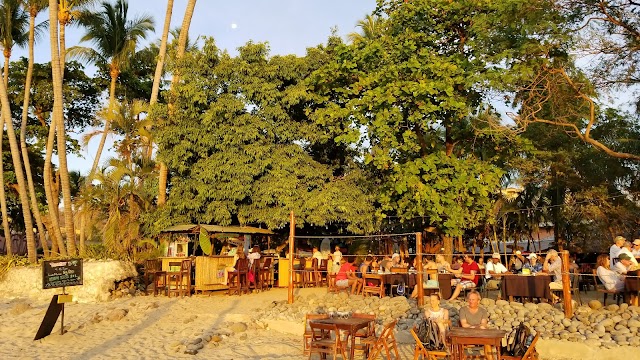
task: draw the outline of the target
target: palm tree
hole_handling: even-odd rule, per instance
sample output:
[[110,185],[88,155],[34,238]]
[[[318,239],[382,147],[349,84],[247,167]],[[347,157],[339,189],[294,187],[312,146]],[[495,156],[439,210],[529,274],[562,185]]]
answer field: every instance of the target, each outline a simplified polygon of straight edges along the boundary
[[[50,26],[50,35],[52,78],[54,97],[54,104],[51,119],[51,123],[46,148],[44,171],[45,192],[49,209],[49,218],[54,235],[54,239],[58,245],[59,256],[67,256],[67,252],[60,229],[58,218],[58,202],[53,193],[51,173],[51,160],[56,133],[63,138],[62,147],[65,147],[66,143],[64,137],[63,92],[62,85],[62,70],[58,44],[58,26]],[[66,233],[68,238],[75,248],[75,234],[73,230],[73,221],[72,214],[68,215],[65,206],[65,219]],[[49,24],[56,24],[58,13],[58,4],[57,0],[49,0]],[[62,151],[66,155],[66,148]],[[62,148],[59,144],[58,149]],[[62,157],[60,161],[62,164]]]
[[4,66],[4,77],[5,87],[7,86],[8,80],[9,63],[12,52],[14,46],[24,47],[28,42],[28,33],[27,31],[29,20],[28,14],[23,9],[19,0],[3,0],[0,4],[0,42],[3,49],[3,53],[5,61]]
[[367,15],[365,19],[358,21],[357,26],[361,28],[362,33],[353,32],[348,35],[348,39],[353,43],[360,41],[373,39],[379,36],[382,31],[382,21],[380,17],[375,15]]
[[160,81],[162,76],[165,58],[167,46],[168,36],[169,32],[174,0],[168,0],[163,29],[157,63],[152,87],[152,91],[150,101],[150,105],[153,106],[157,101],[159,90],[160,85]]
[[29,54],[27,72],[25,82],[25,90],[23,104],[21,124],[20,141],[22,155],[25,168],[28,187],[31,202],[31,206],[38,230],[45,257],[49,256],[44,226],[42,220],[41,214],[38,207],[34,183],[27,149],[26,138],[28,111],[30,100],[31,90],[30,92],[33,72],[34,56],[34,48],[36,29],[35,20],[36,16],[48,6],[48,0],[23,0],[24,6],[28,9],[29,17],[29,21],[28,46]]
[[[196,0],[189,0],[185,12],[178,42],[178,46],[176,58],[178,60],[182,58],[186,49],[190,24],[194,11],[196,3]],[[166,165],[163,161],[160,161],[159,178],[158,201],[158,205],[164,205],[166,201],[166,197],[168,174],[168,169]],[[179,81],[179,74],[174,74],[172,80],[172,84]]]
[[[87,29],[85,35],[81,38],[81,42],[89,42],[93,43],[93,48],[75,46],[69,49],[68,56],[88,62],[108,64],[110,71],[111,80],[109,92],[109,106],[111,110],[115,104],[115,89],[117,79],[122,69],[128,65],[130,59],[134,53],[138,41],[146,38],[148,33],[154,31],[153,18],[146,16],[128,20],[128,4],[126,0],[116,0],[115,6],[108,2],[103,2],[101,11],[96,13],[84,12],[78,17],[79,22]],[[102,135],[90,173],[90,178],[95,172],[109,131],[110,123],[107,116]]]

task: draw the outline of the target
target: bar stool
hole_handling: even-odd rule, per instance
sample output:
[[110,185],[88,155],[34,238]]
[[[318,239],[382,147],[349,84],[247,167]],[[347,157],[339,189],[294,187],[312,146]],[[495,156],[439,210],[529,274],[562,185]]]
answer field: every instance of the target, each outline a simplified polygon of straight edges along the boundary
[[[166,274],[167,282],[167,288],[168,286],[167,293],[170,298],[172,293],[178,295],[183,296],[182,281],[182,262],[174,261],[176,262],[169,262],[169,270]],[[176,268],[177,267],[178,271],[172,270]]]
[[248,277],[247,275],[248,283],[248,289],[260,290],[261,288],[260,268],[261,269],[259,262],[259,259],[255,259],[252,264],[251,267],[251,272],[253,272],[253,279],[252,281],[248,274]]
[[192,259],[186,259],[181,262],[180,284],[181,290],[185,291],[187,296],[191,296],[192,284]]
[[228,279],[229,283],[228,294],[231,295],[234,293],[241,295],[242,292],[248,293],[248,259],[237,259],[235,270],[228,273]]
[[161,271],[161,262],[157,259],[150,259],[145,261],[144,271],[143,276],[144,290],[147,295],[149,291],[149,285],[155,284],[155,276],[157,272]]
[[318,269],[319,281],[319,285],[328,284],[328,280],[327,282],[328,276],[328,260],[326,259],[322,259],[319,264]]
[[305,280],[305,284],[314,284],[315,286],[319,286],[318,271],[318,260],[317,258],[313,258],[311,262],[311,266],[309,268],[305,268],[304,270]]
[[273,258],[271,257],[267,257],[264,262],[261,268],[260,274],[261,278],[262,288],[268,290],[272,284],[272,276],[271,265]]
[[296,268],[294,265],[294,286],[298,285],[304,287],[306,287],[305,276],[306,258],[300,258],[299,260],[299,264]]

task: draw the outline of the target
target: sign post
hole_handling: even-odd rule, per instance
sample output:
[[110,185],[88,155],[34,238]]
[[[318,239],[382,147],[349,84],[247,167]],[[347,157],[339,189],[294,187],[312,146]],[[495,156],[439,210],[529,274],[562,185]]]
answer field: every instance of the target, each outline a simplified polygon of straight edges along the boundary
[[70,286],[83,285],[83,259],[68,259],[66,260],[58,260],[44,261],[42,264],[42,289],[62,288],[62,294],[58,294],[54,295],[36,335],[34,340],[39,340],[49,335],[53,329],[58,317],[61,315],[61,335],[64,334],[64,304],[72,301],[72,296],[66,293],[65,287]]

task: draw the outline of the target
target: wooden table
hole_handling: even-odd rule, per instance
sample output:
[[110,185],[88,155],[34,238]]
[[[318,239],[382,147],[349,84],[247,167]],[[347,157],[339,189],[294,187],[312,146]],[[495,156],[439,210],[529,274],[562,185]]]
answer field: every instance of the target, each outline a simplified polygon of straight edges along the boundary
[[[347,331],[351,334],[351,343],[349,355],[349,359],[354,359],[355,338],[354,334],[361,329],[367,328],[373,320],[360,318],[340,318],[335,317],[331,318],[309,321],[313,323],[332,324],[337,326],[338,330],[342,330]],[[340,336],[339,332],[336,336]]]
[[453,278],[453,274],[449,273],[440,273],[439,272],[438,277],[440,292],[441,299],[447,300],[448,299],[452,296],[452,290],[451,281]]
[[543,298],[551,300],[552,297],[549,285],[551,281],[551,275],[547,274],[527,275],[506,274],[502,275],[501,289],[503,298],[513,302],[513,296],[531,298]]
[[506,331],[494,329],[482,329],[455,327],[450,330],[449,335],[452,348],[452,360],[462,360],[466,358],[464,354],[464,347],[467,345],[477,346],[486,345],[496,347],[497,359],[501,359],[501,339],[505,336]]
[[637,277],[639,272],[629,272],[627,277],[625,279],[625,291],[629,296],[629,304],[632,305],[638,306],[638,296],[640,292],[640,278]]

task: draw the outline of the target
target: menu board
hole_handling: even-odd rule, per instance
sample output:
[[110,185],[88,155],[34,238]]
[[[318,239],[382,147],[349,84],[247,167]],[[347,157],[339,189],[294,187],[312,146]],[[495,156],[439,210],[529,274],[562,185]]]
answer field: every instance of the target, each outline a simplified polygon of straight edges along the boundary
[[83,285],[83,259],[68,259],[66,260],[57,260],[43,261],[42,267],[43,271],[43,289],[49,289],[70,286]]

